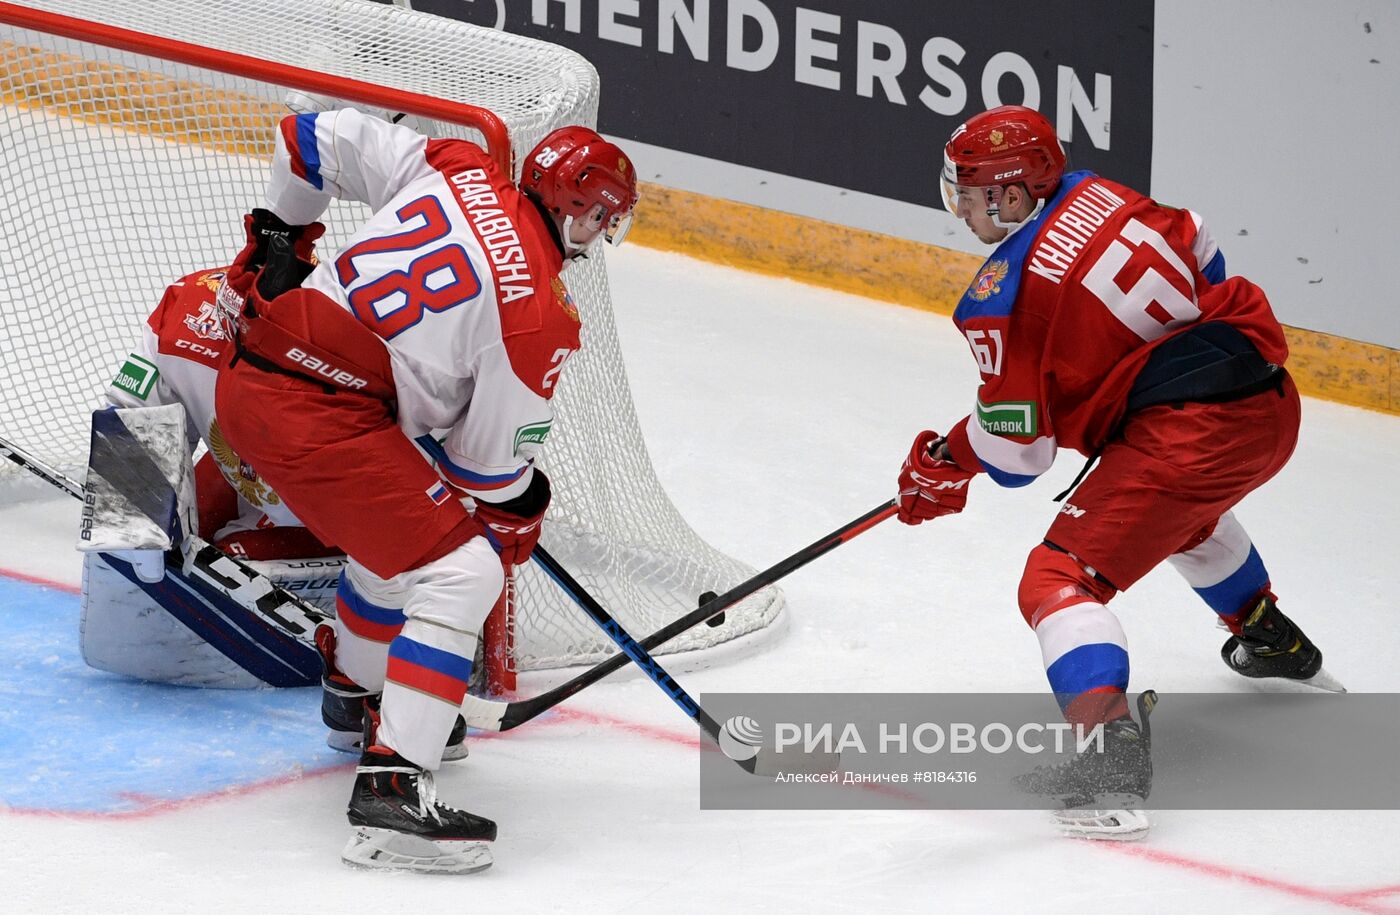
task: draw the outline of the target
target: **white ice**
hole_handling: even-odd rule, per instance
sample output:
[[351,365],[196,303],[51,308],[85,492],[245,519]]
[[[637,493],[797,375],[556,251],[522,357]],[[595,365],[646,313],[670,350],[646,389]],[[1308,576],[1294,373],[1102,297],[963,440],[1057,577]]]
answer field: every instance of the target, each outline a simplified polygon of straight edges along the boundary
[[[1034,812],[701,812],[692,724],[650,683],[635,676],[602,682],[567,703],[576,713],[475,744],[468,762],[445,767],[441,795],[500,822],[495,868],[474,877],[434,878],[353,872],[340,864],[349,769],[131,819],[0,817],[0,912],[105,912],[615,911],[642,907],[676,911],[1296,912],[1346,910],[1400,912],[1400,814],[1393,812],[1157,812],[1150,837],[1130,846],[1062,839]],[[683,513],[709,541],[760,568],[888,499],[909,440],[922,427],[940,428],[968,411],[977,375],[966,347],[948,318],[633,247],[610,255],[609,266],[626,362],[647,442],[662,481]],[[1067,453],[1044,481],[1010,492],[979,479],[965,514],[912,529],[891,520],[786,579],[789,631],[756,657],[679,676],[687,691],[1043,691],[1046,685],[1036,642],[1015,608],[1015,590],[1024,558],[1055,515],[1050,497],[1072,479],[1080,461]],[[1284,472],[1236,510],[1266,560],[1285,608],[1327,652],[1328,668],[1354,691],[1400,692],[1400,644],[1393,615],[1400,495],[1389,480],[1400,445],[1400,419],[1309,399],[1300,449]],[[1113,602],[1133,646],[1133,688],[1186,691],[1257,689],[1223,668],[1212,613],[1165,567]],[[0,569],[77,582],[73,506],[56,501],[0,507]],[[549,681],[533,674],[523,685],[529,694]]]

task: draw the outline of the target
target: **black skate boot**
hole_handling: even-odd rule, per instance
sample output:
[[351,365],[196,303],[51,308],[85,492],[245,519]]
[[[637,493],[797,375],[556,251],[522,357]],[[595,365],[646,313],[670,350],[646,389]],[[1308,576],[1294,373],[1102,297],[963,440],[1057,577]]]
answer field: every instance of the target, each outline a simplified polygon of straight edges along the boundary
[[1250,678],[1267,678],[1278,677],[1303,681],[1311,680],[1322,671],[1322,654],[1297,625],[1279,610],[1272,595],[1265,592],[1242,619],[1242,634],[1228,638],[1221,650],[1222,659],[1235,672]]
[[[336,639],[333,627],[321,624],[314,633],[315,643],[323,665],[321,714],[323,721],[329,730],[327,745],[341,752],[360,753],[363,727],[363,707],[366,699],[376,699],[379,695],[361,687],[339,671],[334,662]],[[467,730],[464,718],[459,715],[450,734],[442,757],[445,762],[459,760],[468,757],[468,749],[465,742]]]
[[1138,698],[1139,723],[1126,716],[1104,724],[1102,753],[1092,746],[1067,762],[1037,767],[1032,771],[1015,778],[1014,782],[1021,791],[1055,799],[1064,807],[1053,816],[1066,835],[1102,839],[1138,839],[1146,834],[1150,824],[1141,808],[1151,789],[1152,779],[1150,715],[1157,701],[1156,693],[1147,689]]
[[342,852],[342,860],[349,865],[366,868],[448,874],[469,873],[486,869],[492,864],[490,845],[498,834],[495,822],[438,802],[432,773],[403,758],[391,748],[377,744],[378,710],[372,702],[366,705],[362,752],[346,816],[356,831]]
[[359,686],[339,671],[334,662],[336,639],[334,627],[322,624],[315,629],[314,639],[322,664],[322,696],[321,711],[323,722],[330,730],[327,740],[329,747],[344,752],[358,752],[363,728],[363,701],[374,694]]

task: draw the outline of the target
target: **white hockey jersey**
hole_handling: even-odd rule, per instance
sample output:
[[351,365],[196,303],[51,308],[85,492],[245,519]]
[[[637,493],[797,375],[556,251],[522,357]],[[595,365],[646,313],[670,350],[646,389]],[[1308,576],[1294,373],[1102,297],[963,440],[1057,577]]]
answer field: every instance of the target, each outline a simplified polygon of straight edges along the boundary
[[[303,285],[327,295],[387,343],[393,368],[399,425],[438,465],[444,478],[475,497],[498,503],[522,493],[530,482],[533,460],[550,429],[554,414],[549,402],[566,359],[580,346],[577,309],[559,277],[563,261],[544,218],[481,148],[464,140],[432,139],[350,109],[290,116],[282,122],[266,201],[269,209],[289,224],[302,225],[318,220],[334,197],[364,202],[376,212],[335,255],[326,257]],[[448,430],[440,442],[432,430]]]
[[230,447],[221,433],[214,406],[217,367],[229,342],[216,313],[215,296],[227,268],[219,268],[191,274],[170,285],[144,327],[140,339],[105,392],[109,402],[121,407],[157,406],[177,402],[184,405],[188,422],[188,445],[192,451],[201,439],[225,479],[238,496],[238,515],[217,533],[218,538],[240,531],[302,524],[279,497]]

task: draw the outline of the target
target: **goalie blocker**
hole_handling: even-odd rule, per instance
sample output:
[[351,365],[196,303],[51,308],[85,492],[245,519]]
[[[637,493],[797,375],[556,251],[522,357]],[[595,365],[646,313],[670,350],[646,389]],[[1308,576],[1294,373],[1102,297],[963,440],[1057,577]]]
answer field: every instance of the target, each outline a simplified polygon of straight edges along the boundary
[[[187,444],[185,409],[177,403],[164,406],[101,410],[95,413],[79,550],[85,551],[80,642],[83,659],[94,668],[141,679],[190,686],[232,688],[309,686],[320,683],[320,661],[314,650],[278,630],[227,595],[188,576],[164,573],[167,558],[178,569],[186,531],[198,531],[196,476]],[[273,582],[327,613],[332,613],[344,555],[250,559],[247,564]],[[216,474],[198,477],[198,501],[202,509],[216,501],[206,497],[205,487],[222,482]],[[284,542],[295,545],[307,538],[287,537]]]

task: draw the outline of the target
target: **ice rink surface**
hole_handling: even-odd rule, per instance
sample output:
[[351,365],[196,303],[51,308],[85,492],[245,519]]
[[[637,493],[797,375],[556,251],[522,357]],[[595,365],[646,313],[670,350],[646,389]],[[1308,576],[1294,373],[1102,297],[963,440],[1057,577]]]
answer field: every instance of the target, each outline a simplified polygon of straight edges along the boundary
[[[456,879],[354,872],[339,862],[352,767],[322,744],[315,689],[264,694],[182,690],[123,681],[84,668],[77,658],[76,505],[50,500],[0,506],[0,819],[0,910],[7,913],[604,911],[945,912],[1400,912],[1400,812],[1157,811],[1151,836],[1137,844],[1064,840],[1038,812],[719,812],[699,810],[694,726],[650,682],[634,676],[603,682],[522,729],[473,741],[470,759],[443,767],[440,795],[501,824],[492,870]],[[894,479],[914,432],[959,419],[971,404],[977,375],[966,346],[948,318],[632,247],[608,255],[620,334],[643,431],[663,485],[702,537],[762,568],[893,496]],[[1046,689],[1037,642],[1016,611],[1015,590],[1025,556],[1055,516],[1051,499],[1080,469],[1078,456],[1067,452],[1042,482],[1007,492],[979,478],[965,514],[911,529],[889,521],[786,579],[788,631],[756,656],[677,677],[694,696],[706,691],[1039,692]],[[1353,691],[1400,692],[1400,643],[1393,620],[1400,494],[1389,482],[1400,444],[1400,419],[1306,399],[1302,442],[1289,467],[1236,511],[1266,561],[1283,606],[1326,652],[1328,669]],[[1213,616],[1168,567],[1113,601],[1133,649],[1133,688],[1170,693],[1269,689],[1231,674],[1220,662]],[[531,674],[521,690],[531,695],[556,680]]]

